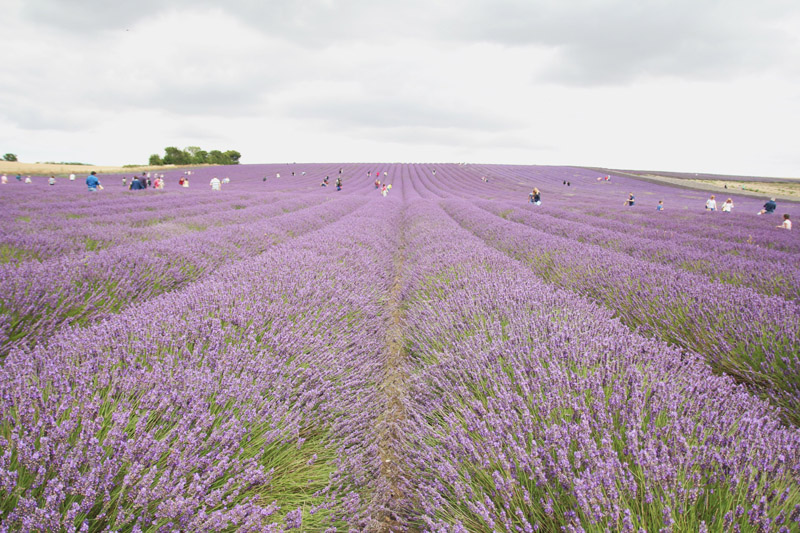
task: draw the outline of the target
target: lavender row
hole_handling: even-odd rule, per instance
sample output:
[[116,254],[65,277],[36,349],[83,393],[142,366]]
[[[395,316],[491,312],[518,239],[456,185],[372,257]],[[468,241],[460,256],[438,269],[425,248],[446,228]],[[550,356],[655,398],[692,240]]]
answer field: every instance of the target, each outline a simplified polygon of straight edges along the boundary
[[[373,205],[329,225],[330,235],[318,230],[226,269],[217,276],[146,302],[88,328],[66,329],[30,351],[12,350],[0,372],[0,531],[41,531],[45,530],[136,531],[258,531],[364,529],[370,518],[366,511],[379,477],[374,428],[384,402],[375,385],[381,380],[383,310],[381,303],[391,280],[374,274],[391,271],[394,217]],[[145,324],[134,317],[156,317]]]
[[257,196],[245,202],[234,198],[218,204],[185,206],[185,198],[173,197],[174,204],[163,204],[158,210],[152,209],[149,204],[140,211],[123,216],[112,215],[92,216],[90,220],[65,224],[61,219],[62,213],[53,213],[50,218],[56,222],[44,231],[32,221],[28,225],[32,226],[30,231],[17,231],[3,236],[3,244],[14,250],[15,259],[9,258],[10,265],[25,267],[24,260],[33,258],[40,261],[63,254],[102,250],[144,241],[151,242],[173,238],[191,239],[193,232],[203,231],[211,227],[219,227],[231,224],[241,224],[275,216],[324,203],[327,199],[283,195],[282,199],[264,199]]
[[656,240],[638,237],[630,232],[621,232],[592,224],[590,220],[584,223],[573,220],[565,220],[560,216],[550,216],[538,210],[520,208],[504,202],[477,202],[478,206],[507,220],[520,223],[548,233],[582,243],[601,246],[641,260],[665,264],[679,269],[702,274],[713,280],[733,285],[750,287],[762,293],[796,301],[800,300],[800,265],[796,263],[789,265],[772,261],[767,262],[726,255],[720,250],[716,250],[712,247],[699,248],[680,245],[671,241]]
[[787,234],[775,232],[773,227],[759,229],[759,240],[752,239],[748,242],[733,242],[721,240],[717,238],[692,236],[686,233],[689,228],[707,224],[713,215],[693,215],[667,216],[666,223],[662,224],[657,221],[644,225],[622,222],[626,217],[624,212],[620,214],[606,212],[604,216],[590,215],[592,209],[569,211],[540,205],[537,211],[562,220],[629,235],[662,243],[676,249],[703,250],[714,253],[718,261],[724,262],[730,257],[757,261],[761,265],[774,263],[795,266],[799,258],[797,254],[760,246],[758,242]]
[[314,207],[248,224],[236,224],[199,233],[193,240],[179,237],[153,242],[143,242],[82,255],[74,255],[50,259],[42,263],[28,261],[24,269],[0,269],[0,354],[6,354],[11,347],[35,342],[50,335],[63,323],[85,323],[119,311],[133,302],[142,301],[167,291],[174,290],[202,277],[214,275],[216,270],[226,264],[258,254],[284,240],[321,228],[351,212],[364,202],[357,199],[343,199],[321,211]]
[[800,423],[800,361],[797,356],[800,339],[800,309],[797,304],[758,293],[750,289],[712,282],[701,276],[633,258],[621,253],[573,241],[504,220],[466,202],[448,201],[445,209],[456,221],[492,246],[527,264],[535,274],[550,282],[602,303],[615,312],[626,324],[686,349],[703,355],[712,366],[735,376],[783,408],[788,419]]
[[405,305],[406,343],[410,389],[406,403],[405,445],[397,445],[407,467],[403,496],[415,506],[411,519],[427,532],[619,531],[718,531],[741,530],[788,531],[800,527],[800,431],[782,426],[771,407],[725,376],[715,376],[700,358],[685,355],[662,342],[631,333],[608,310],[531,277],[528,268],[489,247],[459,227],[434,205],[420,202],[409,211],[413,226],[407,237],[417,277]]

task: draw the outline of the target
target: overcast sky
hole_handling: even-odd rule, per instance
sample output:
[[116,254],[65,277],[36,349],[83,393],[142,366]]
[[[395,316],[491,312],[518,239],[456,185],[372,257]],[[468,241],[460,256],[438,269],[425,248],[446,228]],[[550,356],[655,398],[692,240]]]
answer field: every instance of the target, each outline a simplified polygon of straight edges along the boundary
[[142,163],[168,146],[241,151],[243,163],[306,162],[456,162],[578,165],[800,177],[800,2],[793,0],[303,0],[291,1],[211,0],[1,0],[4,54],[0,64],[0,153],[17,153],[21,161],[77,161],[96,164]]

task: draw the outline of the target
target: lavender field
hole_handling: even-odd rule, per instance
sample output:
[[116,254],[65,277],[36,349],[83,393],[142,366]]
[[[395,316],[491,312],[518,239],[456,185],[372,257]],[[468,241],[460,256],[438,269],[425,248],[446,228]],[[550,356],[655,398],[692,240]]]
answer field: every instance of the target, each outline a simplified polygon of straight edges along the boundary
[[[800,204],[779,202],[776,214],[756,216],[766,199],[733,196],[732,213],[705,211],[706,193],[615,176],[606,182],[597,171],[568,167],[401,164],[285,164],[197,168],[187,189],[177,186],[182,170],[167,171],[165,190],[127,191],[119,176],[100,176],[105,190],[90,194],[81,179],[0,184],[0,531],[162,532],[273,531],[566,532],[800,531],[800,238],[777,227],[784,212],[800,220]],[[231,178],[218,192],[208,186],[212,176]],[[542,206],[527,201],[532,187],[542,190]],[[393,185],[384,197],[374,180]],[[623,205],[632,191],[637,203]]]

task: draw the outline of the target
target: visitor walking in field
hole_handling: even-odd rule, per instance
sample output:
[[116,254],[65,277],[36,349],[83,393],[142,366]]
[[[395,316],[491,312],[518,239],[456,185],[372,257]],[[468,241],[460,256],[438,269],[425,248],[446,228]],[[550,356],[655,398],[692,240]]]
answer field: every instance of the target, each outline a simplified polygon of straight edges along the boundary
[[709,199],[707,201],[705,205],[706,212],[707,211],[716,211],[716,204],[715,195],[711,195]]
[[721,208],[722,213],[723,212],[731,212],[734,206],[731,198],[728,198],[723,204]]
[[635,197],[632,191],[630,194],[629,192],[629,196],[624,205],[626,205],[629,207],[631,207],[635,205]]
[[792,225],[789,214],[784,214],[783,217],[783,221],[781,225],[777,226],[777,228],[780,228],[790,230],[792,229]]
[[341,178],[337,178],[336,183],[336,189],[337,191],[341,191],[342,187],[342,180]]
[[210,184],[212,191],[220,191],[221,189],[221,182],[216,176],[211,179]]
[[91,171],[90,175],[86,179],[86,183],[89,192],[95,192],[98,190],[102,190],[102,186],[97,178],[96,171]]
[[532,203],[536,205],[541,205],[541,196],[540,192],[538,188],[534,188],[530,194],[529,192],[529,203]]

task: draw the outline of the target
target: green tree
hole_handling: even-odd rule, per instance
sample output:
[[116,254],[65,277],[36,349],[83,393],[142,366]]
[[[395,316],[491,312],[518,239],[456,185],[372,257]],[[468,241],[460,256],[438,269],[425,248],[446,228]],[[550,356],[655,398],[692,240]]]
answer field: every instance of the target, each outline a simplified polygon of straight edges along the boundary
[[165,147],[165,155],[163,159],[163,163],[169,165],[185,165],[190,163],[190,157],[188,153],[175,147]]
[[193,155],[192,162],[195,164],[203,164],[207,163],[209,153],[204,150],[199,150]]
[[159,166],[164,164],[164,162],[161,157],[157,154],[154,154],[150,156],[149,161],[149,165]]
[[233,164],[231,165],[239,164],[239,159],[241,158],[241,154],[237,151],[233,150],[227,150],[224,154],[228,162],[225,164]]
[[207,163],[221,165],[226,164],[226,159],[224,154],[219,150],[211,150],[208,155]]
[[17,155],[12,153],[7,153],[3,156],[3,160],[11,162],[15,162],[18,161]]

